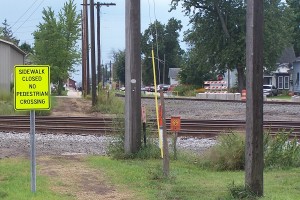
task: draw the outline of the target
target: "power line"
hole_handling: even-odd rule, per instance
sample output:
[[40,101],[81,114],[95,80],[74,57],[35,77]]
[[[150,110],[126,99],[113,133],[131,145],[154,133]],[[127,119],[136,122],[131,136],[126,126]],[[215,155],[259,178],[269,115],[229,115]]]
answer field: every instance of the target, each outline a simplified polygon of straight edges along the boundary
[[37,1],[38,0],[35,0],[29,7],[17,20],[11,27],[11,28],[14,27],[15,24],[18,23],[21,18],[28,12]]
[[45,0],[42,0],[38,6],[36,8],[29,16],[18,28],[13,32],[15,33],[18,29],[19,31],[19,27],[20,29],[30,18],[37,10],[41,5],[44,1]]

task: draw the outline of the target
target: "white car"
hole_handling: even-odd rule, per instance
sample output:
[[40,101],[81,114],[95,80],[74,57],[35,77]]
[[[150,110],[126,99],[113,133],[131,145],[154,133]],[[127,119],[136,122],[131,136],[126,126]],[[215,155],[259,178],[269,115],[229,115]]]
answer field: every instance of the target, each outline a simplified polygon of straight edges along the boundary
[[277,96],[278,94],[278,90],[275,86],[271,85],[263,85],[263,94],[267,96]]

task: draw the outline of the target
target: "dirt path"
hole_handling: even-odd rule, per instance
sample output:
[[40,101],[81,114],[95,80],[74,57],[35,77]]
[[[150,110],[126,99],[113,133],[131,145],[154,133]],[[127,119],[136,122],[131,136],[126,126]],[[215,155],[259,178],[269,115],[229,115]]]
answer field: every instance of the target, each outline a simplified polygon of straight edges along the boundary
[[[53,191],[63,194],[67,194],[75,197],[76,200],[101,200],[107,199],[122,200],[133,199],[132,192],[127,192],[117,188],[108,182],[107,179],[102,171],[90,168],[83,162],[85,155],[70,155],[68,156],[47,156],[39,157],[37,161],[38,163],[40,175],[46,176],[50,179]],[[57,97],[56,105],[52,111],[51,116],[100,116],[100,114],[91,112],[91,100],[69,96],[70,97]],[[105,116],[102,113],[101,116]]]
[[56,100],[56,104],[53,108],[51,114],[51,116],[91,116],[91,101],[83,98],[62,97],[57,97]]
[[37,158],[38,167],[39,171],[37,172],[41,175],[46,176],[50,179],[51,190],[58,193],[62,194],[66,194],[72,196],[77,200],[103,200],[107,199],[120,200],[134,199],[132,193],[116,187],[109,183],[103,171],[90,168],[83,161],[85,156],[81,155],[70,155],[66,156],[57,156],[53,157],[47,156]]
[[110,114],[105,114],[98,112],[92,112],[92,104],[91,100],[86,99],[78,97],[68,96],[64,97],[57,97],[56,100],[56,104],[53,108],[51,112],[51,116],[61,116],[80,117],[90,116],[97,117],[112,117],[112,115]]

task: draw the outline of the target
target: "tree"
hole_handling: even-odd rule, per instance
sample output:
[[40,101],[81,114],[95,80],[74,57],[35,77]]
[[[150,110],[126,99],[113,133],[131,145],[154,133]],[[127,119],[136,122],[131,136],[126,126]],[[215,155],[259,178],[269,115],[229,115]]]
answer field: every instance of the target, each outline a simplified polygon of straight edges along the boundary
[[25,42],[24,42],[18,47],[25,52],[27,54],[31,53],[32,54],[33,54],[33,50],[30,44],[29,44]]
[[73,0],[69,0],[66,4],[65,2],[63,9],[59,13],[58,20],[55,16],[55,13],[51,8],[43,9],[43,18],[44,22],[38,25],[38,30],[34,32],[34,39],[35,37],[34,47],[35,53],[34,58],[34,62],[38,64],[49,64],[51,67],[51,82],[58,85],[58,94],[61,95],[62,94],[64,82],[69,78],[69,73],[75,71],[74,64],[79,63],[80,54],[75,42],[79,39],[80,25],[80,16],[76,12],[76,7]]
[[7,21],[7,19],[4,19],[4,22],[2,23],[3,27],[0,27],[0,39],[2,39],[13,43],[18,46],[19,40],[18,40],[14,37],[10,27]]
[[[209,71],[212,75],[215,73],[222,73],[229,69],[237,69],[238,75],[238,83],[239,91],[245,88],[245,31],[246,5],[244,0],[229,1],[223,0],[218,1],[212,0],[185,0],[182,4],[185,11],[186,15],[190,17],[190,22],[192,26],[185,34],[185,40],[190,46],[192,55],[190,59],[194,65],[188,67],[190,72],[201,71],[203,74]],[[271,1],[264,1],[265,7],[264,54],[264,66],[269,69],[273,69],[279,56],[284,48],[289,45],[291,32],[287,26],[288,16],[283,3],[279,0],[273,0]],[[172,9],[176,8],[181,0],[172,0]],[[185,74],[186,77],[192,74]],[[203,75],[198,76],[203,77]]]
[[115,81],[117,81],[121,82],[121,84],[125,85],[125,50],[122,51],[120,50],[116,52],[114,50],[113,54],[113,58],[114,66],[113,64],[114,70],[114,77],[113,77]]
[[[149,25],[149,26],[144,32],[141,37],[141,48],[143,56],[142,72],[143,82],[145,84],[153,84],[153,72],[152,67],[151,52],[153,48],[155,57],[156,67],[157,67],[156,71],[157,83],[161,83],[165,80],[167,80],[169,68],[173,67],[173,68],[182,66],[183,60],[183,55],[184,51],[180,48],[179,41],[179,33],[182,27],[180,20],[176,20],[175,18],[171,18],[166,25],[163,24],[157,21]],[[169,81],[165,81],[166,83]]]
[[295,53],[297,57],[300,56],[300,36],[299,38],[300,32],[300,5],[299,0],[286,0],[286,2],[289,7],[289,13],[292,15],[293,19],[291,27],[292,25],[294,35],[293,36],[293,41]]

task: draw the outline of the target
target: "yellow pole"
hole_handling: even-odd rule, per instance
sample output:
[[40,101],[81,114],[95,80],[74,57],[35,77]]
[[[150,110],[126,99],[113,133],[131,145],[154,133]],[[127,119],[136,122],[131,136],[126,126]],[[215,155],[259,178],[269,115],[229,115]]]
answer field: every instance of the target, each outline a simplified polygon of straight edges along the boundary
[[[154,52],[152,48],[151,54],[152,52],[152,60],[153,72],[154,80],[155,96],[155,101],[156,111],[157,125],[158,131],[159,137],[160,135],[159,119],[158,103],[157,94],[156,76],[155,63],[155,61]],[[161,148],[161,157],[163,157],[163,148]],[[160,136],[159,139],[159,144],[162,144],[161,138]],[[163,146],[161,145],[160,145],[161,147]]]

